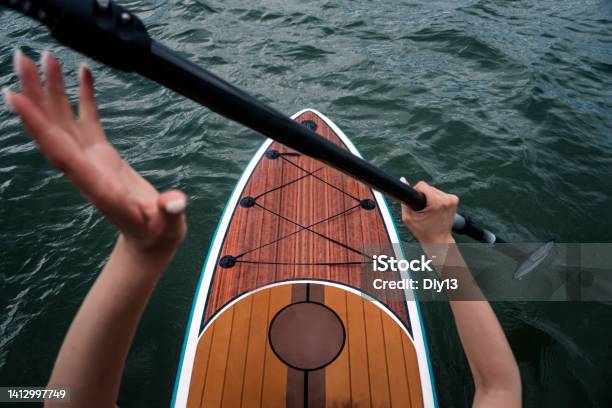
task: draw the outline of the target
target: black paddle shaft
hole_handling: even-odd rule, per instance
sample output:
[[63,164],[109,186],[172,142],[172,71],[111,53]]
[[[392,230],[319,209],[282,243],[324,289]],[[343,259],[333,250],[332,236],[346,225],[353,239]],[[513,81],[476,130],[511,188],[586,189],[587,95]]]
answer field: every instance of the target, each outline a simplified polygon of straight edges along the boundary
[[[379,168],[341,148],[283,114],[259,101],[238,88],[180,56],[175,52],[151,39],[140,19],[121,6],[110,0],[0,0],[0,4],[16,10],[45,24],[56,39],[65,45],[111,67],[128,72],[137,72],[207,107],[213,111],[302,153],[327,164],[365,183],[375,189],[408,205],[415,210],[421,210],[427,205],[424,195]],[[467,217],[457,214],[453,228],[455,232],[469,236],[480,242],[493,243],[504,242],[492,233],[477,226]]]

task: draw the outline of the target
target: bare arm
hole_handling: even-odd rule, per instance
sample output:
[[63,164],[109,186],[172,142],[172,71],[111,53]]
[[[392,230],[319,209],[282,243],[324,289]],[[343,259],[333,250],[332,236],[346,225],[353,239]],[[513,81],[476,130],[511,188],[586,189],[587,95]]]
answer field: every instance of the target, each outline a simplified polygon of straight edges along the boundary
[[61,66],[52,56],[43,53],[42,62],[46,82],[42,84],[34,63],[18,51],[15,55],[15,69],[21,81],[22,93],[3,92],[7,103],[21,119],[24,125],[50,163],[56,167],[121,231],[111,256],[81,306],[65,338],[49,381],[50,386],[66,386],[71,388],[71,402],[57,406],[92,407],[111,407],[115,405],[126,357],[145,306],[159,278],[171,260],[177,247],[186,234],[185,216],[186,196],[177,190],[161,194],[126,163],[108,142],[98,118],[91,72],[84,66],[80,68],[79,117],[75,117],[65,93]]
[[518,367],[504,333],[491,307],[473,281],[469,270],[456,246],[451,233],[452,224],[459,200],[456,196],[447,194],[420,181],[414,188],[426,195],[428,205],[424,210],[416,212],[405,206],[402,207],[402,216],[404,221],[436,265],[436,269],[445,279],[449,275],[458,278],[459,284],[469,286],[463,289],[465,294],[469,291],[469,299],[483,299],[465,301],[451,300],[450,305],[461,341],[470,366],[475,385],[474,407],[521,407],[521,382]]
[[[484,298],[478,287],[474,284],[468,268],[459,251],[455,245],[448,245],[446,256],[441,258],[445,263],[436,264],[438,272],[445,277],[455,277],[464,287],[464,294],[469,300],[450,300],[450,306],[453,313],[460,338],[469,363],[475,385],[474,407],[521,407],[521,382],[518,367],[504,333],[490,305]],[[444,273],[447,265],[452,265],[452,271]]]
[[[118,394],[125,362],[135,332],[145,307],[161,273],[165,270],[171,254],[160,257],[141,253],[133,248],[124,238],[120,237],[107,263],[82,304],[66,336],[55,364],[49,383],[50,387],[68,386],[71,391],[71,406],[80,407],[89,406],[110,407],[114,406]],[[62,407],[67,406],[60,402],[56,404],[49,403],[45,405]]]

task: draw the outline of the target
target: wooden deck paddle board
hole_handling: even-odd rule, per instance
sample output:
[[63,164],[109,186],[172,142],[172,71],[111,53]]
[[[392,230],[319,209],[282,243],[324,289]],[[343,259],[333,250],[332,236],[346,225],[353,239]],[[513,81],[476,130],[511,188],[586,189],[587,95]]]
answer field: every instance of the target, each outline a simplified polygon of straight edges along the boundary
[[[268,139],[252,159],[236,186],[221,218],[204,266],[189,320],[172,402],[177,407],[432,407],[437,405],[427,348],[418,305],[410,293],[403,293],[401,298],[382,295],[375,299],[362,293],[363,244],[388,245],[400,241],[383,195],[322,163]],[[352,143],[327,117],[307,108],[292,117],[339,146],[359,155]]]

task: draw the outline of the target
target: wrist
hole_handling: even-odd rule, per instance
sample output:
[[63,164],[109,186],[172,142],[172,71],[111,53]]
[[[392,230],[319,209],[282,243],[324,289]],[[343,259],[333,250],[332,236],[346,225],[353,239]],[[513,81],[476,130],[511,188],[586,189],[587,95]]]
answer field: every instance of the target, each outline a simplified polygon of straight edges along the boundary
[[139,242],[133,239],[127,237],[121,233],[117,240],[114,251],[128,263],[140,265],[144,271],[149,275],[161,275],[165,270],[174,256],[178,245],[167,246],[154,248],[149,248],[144,246]]
[[119,236],[117,240],[117,245],[121,245],[135,257],[142,257],[148,259],[157,259],[172,258],[182,240],[164,240],[162,244],[152,244],[145,242],[142,240],[120,232]]

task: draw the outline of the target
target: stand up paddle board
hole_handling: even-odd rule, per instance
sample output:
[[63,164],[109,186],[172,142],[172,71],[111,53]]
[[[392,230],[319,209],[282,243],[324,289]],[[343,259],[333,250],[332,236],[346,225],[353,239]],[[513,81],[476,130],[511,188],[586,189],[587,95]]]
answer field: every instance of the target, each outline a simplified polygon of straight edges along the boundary
[[[332,168],[268,139],[253,157],[232,193],[216,231],[201,275],[189,320],[172,402],[174,407],[308,407],[370,407],[432,407],[437,405],[426,341],[418,305],[410,292],[399,297],[370,297],[360,289],[365,286],[361,267],[368,261],[362,245],[376,243],[387,246],[400,241],[384,197],[379,193]],[[355,147],[334,123],[317,111],[306,109],[294,115],[293,119],[354,154],[359,155]]]

